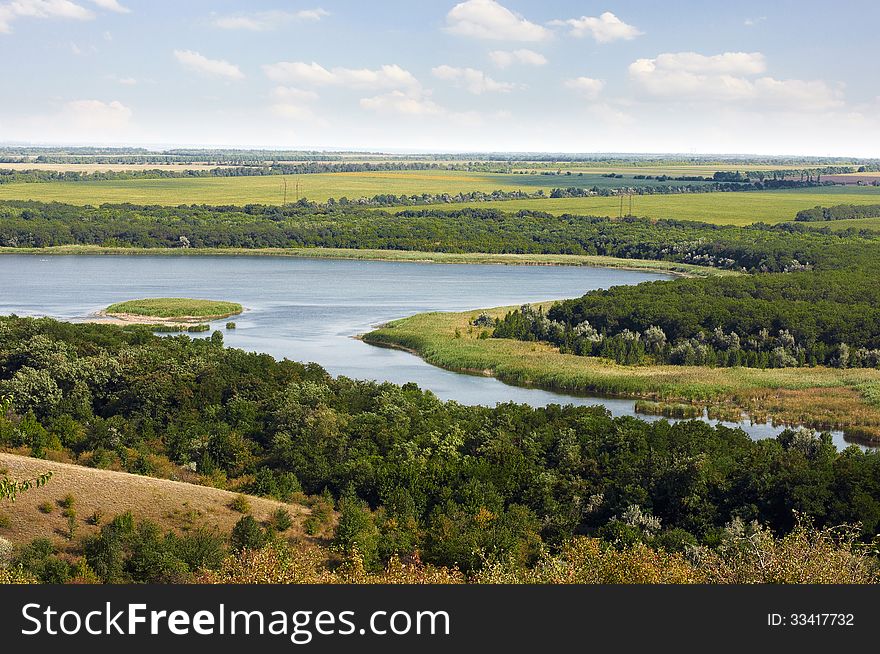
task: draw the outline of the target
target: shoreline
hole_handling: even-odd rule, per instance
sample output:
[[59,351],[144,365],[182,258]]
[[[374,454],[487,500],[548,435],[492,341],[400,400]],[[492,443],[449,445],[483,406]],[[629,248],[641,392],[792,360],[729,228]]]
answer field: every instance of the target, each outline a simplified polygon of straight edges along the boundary
[[431,365],[456,372],[494,377],[509,385],[541,389],[578,396],[599,396],[663,402],[682,402],[720,412],[738,411],[755,421],[763,422],[771,418],[782,424],[801,424],[820,429],[840,429],[876,446],[880,441],[880,408],[870,402],[862,390],[865,386],[880,384],[880,372],[860,369],[769,369],[688,367],[682,366],[622,366],[595,358],[562,354],[548,344],[479,338],[480,329],[471,325],[471,318],[483,312],[495,317],[513,306],[452,313],[423,313],[390,322],[358,337],[370,345],[402,350],[414,354]]
[[65,245],[42,248],[20,248],[0,247],[0,255],[28,255],[61,256],[69,255],[136,256],[256,256],[286,257],[308,259],[327,259],[416,263],[490,265],[571,266],[603,267],[626,270],[655,272],[682,277],[712,277],[738,275],[742,273],[703,266],[666,261],[639,259],[628,259],[598,255],[484,253],[453,253],[399,250],[358,249],[313,247],[307,248],[139,248]]

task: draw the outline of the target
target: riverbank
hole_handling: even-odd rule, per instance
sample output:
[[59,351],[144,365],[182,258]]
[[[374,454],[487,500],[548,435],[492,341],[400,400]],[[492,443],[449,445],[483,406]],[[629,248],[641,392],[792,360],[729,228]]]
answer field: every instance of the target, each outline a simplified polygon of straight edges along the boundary
[[767,369],[680,366],[623,366],[602,359],[563,354],[549,344],[489,338],[489,331],[472,325],[472,320],[485,311],[490,317],[500,317],[514,307],[498,307],[492,309],[450,313],[425,313],[392,322],[360,337],[366,342],[374,345],[404,349],[420,356],[427,362],[453,371],[493,376],[509,384],[534,387],[577,395],[601,395],[666,402],[684,402],[707,408],[717,415],[737,415],[741,412],[758,421],[773,420],[781,424],[805,424],[820,428],[839,428],[865,439],[880,440],[880,369],[795,368]]
[[688,277],[708,277],[736,275],[741,273],[703,266],[665,261],[620,258],[595,255],[462,253],[427,252],[421,251],[329,248],[148,248],[109,247],[76,245],[68,245],[43,248],[0,248],[0,254],[16,254],[49,256],[68,255],[187,256],[262,256],[422,263],[458,264],[540,265],[545,266],[588,266],[635,270],[647,270]]

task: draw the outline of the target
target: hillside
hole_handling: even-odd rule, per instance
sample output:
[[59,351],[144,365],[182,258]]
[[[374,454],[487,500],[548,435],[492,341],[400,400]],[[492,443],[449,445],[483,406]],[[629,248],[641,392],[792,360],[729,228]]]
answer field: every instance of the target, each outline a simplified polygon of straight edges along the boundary
[[[68,495],[74,495],[78,522],[76,534],[80,537],[99,529],[86,520],[97,510],[106,520],[129,510],[140,519],[149,519],[168,529],[184,530],[201,525],[218,528],[221,533],[228,533],[242,515],[228,506],[238,494],[205,486],[67,464],[4,453],[0,453],[0,470],[17,479],[33,478],[48,471],[53,475],[47,485],[20,495],[14,504],[7,500],[0,502],[0,511],[10,518],[8,527],[0,529],[0,535],[15,543],[28,542],[36,537],[63,538],[67,531],[67,520],[57,502]],[[302,536],[302,521],[309,513],[308,508],[295,504],[290,505],[264,498],[248,496],[251,512],[258,521],[265,521],[278,507],[286,507],[293,519],[293,527],[286,535],[290,537]],[[45,503],[53,505],[51,513],[43,513],[39,507]]]

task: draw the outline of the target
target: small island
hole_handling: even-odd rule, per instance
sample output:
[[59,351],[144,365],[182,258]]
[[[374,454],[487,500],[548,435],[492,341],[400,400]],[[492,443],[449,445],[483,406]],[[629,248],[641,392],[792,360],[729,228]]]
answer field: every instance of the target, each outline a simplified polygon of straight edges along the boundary
[[198,323],[225,318],[242,313],[243,308],[240,304],[232,302],[201,299],[179,298],[147,298],[122,302],[111,305],[99,314],[101,317],[127,323],[165,324]]

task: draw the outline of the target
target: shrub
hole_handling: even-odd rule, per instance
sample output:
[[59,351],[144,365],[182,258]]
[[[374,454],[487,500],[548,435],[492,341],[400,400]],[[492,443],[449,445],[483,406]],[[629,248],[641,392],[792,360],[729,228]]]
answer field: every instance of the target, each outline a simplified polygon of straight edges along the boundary
[[270,523],[273,528],[278,532],[281,533],[286,531],[292,527],[293,523],[292,519],[288,510],[280,506],[273,514]]
[[251,506],[248,498],[243,495],[238,495],[228,503],[228,508],[239,513],[246,514],[251,512]]
[[9,528],[10,524],[10,519],[8,515],[4,513],[0,513],[0,528],[4,529]]
[[68,494],[63,498],[58,501],[58,505],[64,509],[69,509],[75,506],[76,500],[74,495]]
[[100,509],[95,509],[91,515],[87,519],[87,523],[94,526],[98,526],[101,522],[103,518],[103,514]]
[[236,323],[234,322],[227,322],[225,326],[227,330],[232,330],[236,329]]
[[51,514],[54,510],[54,505],[48,501],[44,501],[38,505],[38,509],[41,513],[46,514]]
[[268,536],[266,532],[251,515],[246,515],[239,520],[234,527],[231,534],[231,544],[234,551],[239,552],[246,549],[252,550],[260,548],[266,544],[268,540]]

